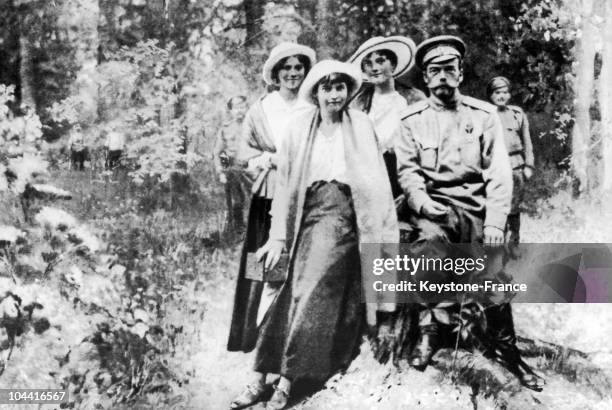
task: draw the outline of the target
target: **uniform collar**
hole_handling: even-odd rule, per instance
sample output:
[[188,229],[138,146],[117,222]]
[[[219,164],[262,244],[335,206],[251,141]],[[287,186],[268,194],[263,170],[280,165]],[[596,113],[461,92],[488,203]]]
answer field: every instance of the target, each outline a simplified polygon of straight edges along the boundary
[[449,104],[443,102],[431,92],[430,93],[429,100],[431,105],[436,111],[451,110],[456,110],[458,104],[462,101],[463,97],[459,90],[456,90],[455,97],[453,101]]

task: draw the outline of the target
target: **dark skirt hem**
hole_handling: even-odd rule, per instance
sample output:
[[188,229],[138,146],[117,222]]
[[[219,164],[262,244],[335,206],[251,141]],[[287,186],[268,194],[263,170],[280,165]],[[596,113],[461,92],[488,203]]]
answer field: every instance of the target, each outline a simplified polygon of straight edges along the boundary
[[270,215],[271,203],[270,199],[254,196],[251,201],[245,240],[241,253],[238,276],[237,277],[233,311],[227,348],[228,351],[241,351],[247,353],[252,351],[256,345],[258,332],[257,317],[264,283],[245,278],[247,254],[255,251],[267,242],[271,219]]

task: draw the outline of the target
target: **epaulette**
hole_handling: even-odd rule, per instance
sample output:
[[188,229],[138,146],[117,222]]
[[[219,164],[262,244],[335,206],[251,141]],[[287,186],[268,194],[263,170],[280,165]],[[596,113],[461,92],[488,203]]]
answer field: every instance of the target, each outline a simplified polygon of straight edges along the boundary
[[473,108],[476,108],[489,113],[493,113],[497,111],[497,107],[494,105],[485,101],[481,100],[472,97],[466,96],[462,96],[462,103]]
[[406,118],[421,112],[428,108],[430,104],[428,100],[420,100],[410,105],[406,108],[400,113],[400,117],[402,120]]
[[522,114],[523,114],[523,110],[519,106],[513,105],[508,105],[508,108],[517,113]]

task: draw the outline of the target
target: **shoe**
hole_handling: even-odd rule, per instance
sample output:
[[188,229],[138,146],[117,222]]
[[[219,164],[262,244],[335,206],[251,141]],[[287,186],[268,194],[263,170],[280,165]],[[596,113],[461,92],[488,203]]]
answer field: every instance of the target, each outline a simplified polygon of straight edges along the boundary
[[288,403],[289,396],[289,392],[281,388],[277,385],[274,385],[274,393],[268,402],[265,409],[268,410],[281,410],[286,408]]
[[538,392],[542,391],[545,383],[544,379],[537,375],[533,373],[525,372],[521,372],[518,377],[522,385],[525,387]]
[[230,405],[230,409],[234,410],[241,409],[248,407],[257,403],[261,400],[263,396],[266,391],[266,386],[263,384],[259,385],[253,384],[249,384],[242,393],[233,400]]
[[428,366],[434,353],[438,350],[439,345],[438,336],[438,326],[434,324],[420,327],[420,336],[413,350],[409,359],[409,364],[416,369],[422,371]]

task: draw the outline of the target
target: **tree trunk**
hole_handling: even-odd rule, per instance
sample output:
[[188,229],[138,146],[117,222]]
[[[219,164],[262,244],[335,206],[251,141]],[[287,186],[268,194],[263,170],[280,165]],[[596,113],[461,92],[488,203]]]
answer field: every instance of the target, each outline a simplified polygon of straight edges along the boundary
[[[300,15],[309,23],[313,26],[316,20],[317,0],[297,0],[297,10]],[[317,30],[304,29],[298,39],[299,43],[315,47],[317,40]]]
[[118,3],[116,0],[107,0],[103,1],[99,1],[98,25],[97,29],[98,33],[98,63],[101,63],[107,59],[107,54],[118,49],[118,30],[116,26],[116,18],[115,14]]
[[71,85],[71,94],[77,96],[80,104],[79,115],[79,121],[83,124],[93,124],[98,118],[98,85],[96,81],[96,71],[99,59],[100,41],[99,31],[100,11],[98,0],[80,0],[76,2],[66,2],[62,11],[63,17],[58,24],[58,28],[65,33],[65,40],[74,51],[74,63],[77,68],[75,81]]
[[603,43],[602,54],[602,64],[598,87],[598,96],[601,114],[602,159],[603,171],[601,185],[601,191],[607,191],[612,190],[612,84],[612,5],[606,0],[602,0],[604,10],[603,11],[604,20],[601,26]]
[[245,14],[246,24],[246,36],[245,45],[248,47],[256,44],[262,36],[262,18],[264,14],[264,10],[265,0],[244,0],[243,3]]
[[333,58],[333,48],[331,42],[331,38],[334,32],[334,28],[332,0],[318,0],[317,3],[316,22],[317,32],[317,59],[320,60],[328,58]]
[[29,106],[35,109],[36,107],[34,89],[33,54],[34,54],[34,50],[29,38],[26,35],[22,33],[19,39],[19,48],[20,58],[19,69],[20,85],[21,103]]
[[572,167],[578,188],[576,194],[580,196],[588,191],[588,164],[591,121],[589,111],[593,89],[594,76],[595,40],[596,31],[592,21],[593,0],[582,0],[582,12],[581,35],[576,44],[576,58],[577,66],[575,88],[576,97],[575,112],[575,122],[572,133]]

